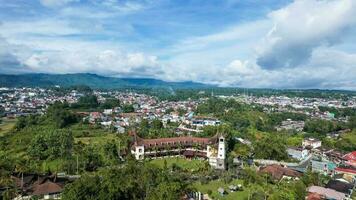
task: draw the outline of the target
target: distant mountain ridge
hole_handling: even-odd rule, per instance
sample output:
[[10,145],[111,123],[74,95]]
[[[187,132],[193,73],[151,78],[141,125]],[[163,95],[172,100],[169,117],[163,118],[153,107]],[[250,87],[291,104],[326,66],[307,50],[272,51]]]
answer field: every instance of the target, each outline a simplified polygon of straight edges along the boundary
[[119,78],[102,76],[95,74],[87,73],[65,74],[47,74],[39,73],[37,74],[24,74],[14,75],[0,74],[0,87],[49,87],[53,86],[58,85],[62,87],[66,87],[78,85],[84,85],[88,86],[92,88],[101,89],[108,89],[137,88],[177,88],[175,89],[184,88],[202,88],[215,87],[212,85],[210,85],[188,81],[186,82],[169,82],[156,79],[146,78]]

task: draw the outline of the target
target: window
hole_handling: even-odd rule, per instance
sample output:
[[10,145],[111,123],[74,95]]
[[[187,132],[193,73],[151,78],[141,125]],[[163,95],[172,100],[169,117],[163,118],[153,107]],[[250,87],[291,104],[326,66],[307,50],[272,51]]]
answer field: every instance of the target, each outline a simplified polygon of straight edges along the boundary
[[223,140],[221,137],[220,142],[224,142],[224,138]]

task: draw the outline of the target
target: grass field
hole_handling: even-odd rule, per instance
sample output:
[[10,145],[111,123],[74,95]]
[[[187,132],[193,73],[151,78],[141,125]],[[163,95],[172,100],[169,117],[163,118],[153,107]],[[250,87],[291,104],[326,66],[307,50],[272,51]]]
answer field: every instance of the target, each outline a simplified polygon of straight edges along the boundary
[[189,160],[184,158],[178,157],[173,157],[169,158],[158,158],[150,161],[150,163],[162,168],[164,167],[165,160],[167,163],[167,167],[171,167],[174,163],[181,168],[185,170],[196,171],[201,168],[205,168],[203,167],[207,164],[206,162],[208,161],[200,160]]
[[3,118],[1,119],[0,128],[0,137],[4,135],[6,133],[10,131],[14,126],[16,122],[16,119],[13,119]]
[[[228,185],[233,185],[242,184],[242,180],[241,180],[236,179],[231,182],[232,183],[226,184],[221,180],[217,180],[211,181],[210,182],[206,184],[202,184],[199,182],[194,183],[193,186],[194,187],[199,191],[205,194],[207,194],[209,190],[213,192],[212,193],[210,197],[215,200],[215,199],[224,200],[242,200],[247,199],[248,195],[248,192],[246,188],[244,188],[244,191],[230,192],[228,188],[230,186]],[[229,193],[222,196],[217,191],[219,187],[225,188],[223,189]]]

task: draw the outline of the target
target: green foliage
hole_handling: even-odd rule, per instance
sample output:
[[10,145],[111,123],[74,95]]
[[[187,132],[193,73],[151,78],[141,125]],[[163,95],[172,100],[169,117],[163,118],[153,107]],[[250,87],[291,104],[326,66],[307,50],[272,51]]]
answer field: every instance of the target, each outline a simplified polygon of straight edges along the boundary
[[352,132],[342,135],[342,138],[341,136],[340,140],[334,142],[335,147],[344,151],[349,152],[354,151],[356,146],[356,131],[355,128]]
[[157,138],[168,137],[172,137],[175,135],[174,130],[175,127],[169,127],[165,128],[163,127],[163,123],[159,120],[158,119],[152,120],[150,123],[147,119],[143,119],[140,123],[138,127],[139,127],[138,132],[139,136],[145,138]]
[[70,111],[69,106],[67,103],[55,102],[53,105],[49,106],[49,107],[45,116],[46,118],[45,120],[49,123],[54,125],[57,128],[63,128],[68,126],[78,121],[77,117]]
[[122,112],[126,113],[130,113],[135,111],[134,107],[132,106],[134,105],[128,104],[124,104],[122,107]]
[[354,108],[343,108],[329,107],[319,106],[319,110],[322,112],[329,112],[334,114],[336,118],[350,116],[356,116],[356,109]]
[[84,166],[84,170],[87,171],[94,171],[98,169],[100,167],[104,165],[102,156],[101,155],[97,147],[90,145],[84,147],[81,157],[82,161],[83,159]]
[[106,101],[100,105],[100,108],[105,109],[111,109],[115,107],[119,107],[120,105],[120,101],[117,99],[113,98],[109,98],[107,99],[106,100]]
[[349,120],[348,125],[350,129],[356,129],[356,115],[352,116],[351,116]]
[[282,160],[286,160],[288,159],[288,155],[286,151],[286,142],[284,138],[279,136],[280,135],[272,134],[266,134],[266,135],[261,138],[261,139],[256,141],[254,145],[254,150],[255,156],[256,158],[278,160],[278,161]]
[[33,158],[40,160],[61,158],[67,158],[72,155],[71,154],[72,149],[74,140],[71,132],[70,131],[60,130],[56,130],[43,134],[38,134],[32,139],[27,151],[29,155]]
[[94,109],[98,107],[99,105],[98,101],[96,96],[92,94],[90,94],[79,98],[78,102],[72,105],[73,108],[90,109]]
[[96,200],[101,188],[98,186],[100,186],[102,182],[99,176],[92,176],[86,175],[68,185],[66,185],[64,191],[62,195],[62,199],[67,200]]
[[38,115],[30,115],[28,116],[20,116],[16,122],[14,128],[17,132],[18,131],[26,127],[39,124],[41,120],[41,117]]
[[103,199],[138,200],[140,199],[163,200],[167,199],[172,200],[179,199],[188,186],[183,181],[179,176],[169,173],[169,172],[147,164],[129,161],[128,164],[119,168],[112,168],[106,169],[95,175],[86,175],[65,187],[62,197],[65,200]]
[[306,121],[304,129],[304,131],[312,133],[316,133],[324,135],[327,133],[334,131],[340,130],[340,129],[344,128],[344,125],[342,124],[330,121],[318,119],[312,119],[314,120],[310,120]]

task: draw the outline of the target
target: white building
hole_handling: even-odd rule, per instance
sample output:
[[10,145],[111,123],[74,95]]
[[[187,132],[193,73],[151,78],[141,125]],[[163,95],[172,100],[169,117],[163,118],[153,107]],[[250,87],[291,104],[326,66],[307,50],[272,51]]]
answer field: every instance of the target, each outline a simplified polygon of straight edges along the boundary
[[226,155],[225,138],[221,135],[217,135],[211,138],[201,138],[188,136],[180,137],[167,138],[151,139],[143,139],[137,136],[135,132],[130,134],[135,138],[131,147],[131,152],[137,160],[141,160],[145,158],[153,157],[172,156],[184,156],[187,158],[199,157],[207,159],[211,167],[218,169],[225,169],[226,167],[225,160],[226,162]]
[[309,155],[309,151],[306,149],[302,147],[289,147],[288,149],[287,147],[287,152],[289,156],[298,160],[303,160]]
[[321,147],[321,141],[314,138],[306,138],[308,139],[304,139],[302,143],[303,147],[310,147],[314,149],[317,148]]

